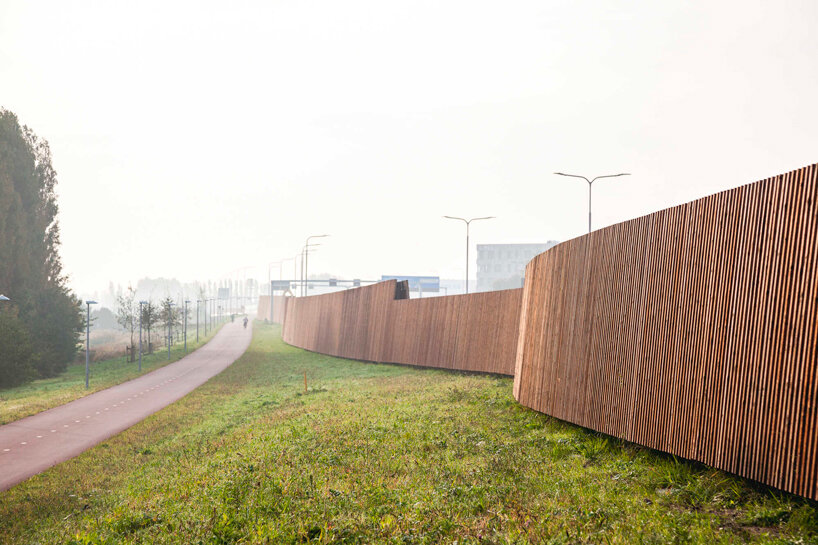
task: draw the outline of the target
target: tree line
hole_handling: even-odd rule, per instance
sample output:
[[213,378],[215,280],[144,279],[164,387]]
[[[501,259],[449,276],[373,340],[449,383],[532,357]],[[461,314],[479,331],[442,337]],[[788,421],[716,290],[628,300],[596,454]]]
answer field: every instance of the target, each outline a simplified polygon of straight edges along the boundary
[[57,179],[48,142],[40,138],[28,127],[21,125],[16,115],[0,107],[0,293],[10,297],[10,301],[0,301],[0,387],[9,387],[40,377],[50,377],[62,372],[77,354],[78,336],[84,326],[81,303],[68,287],[58,251],[60,243],[56,189]]
[[182,327],[186,318],[190,321],[191,308],[185,308],[183,302],[177,303],[172,297],[168,296],[158,302],[148,300],[141,304],[137,301],[136,292],[132,287],[128,287],[126,291],[117,297],[116,319],[118,323],[130,336],[129,359],[133,362],[138,351],[138,337],[141,318],[141,326],[143,333],[143,352],[151,353],[153,349],[152,331],[155,331],[157,325],[162,326],[162,334],[166,337],[169,330],[172,334],[179,331]]

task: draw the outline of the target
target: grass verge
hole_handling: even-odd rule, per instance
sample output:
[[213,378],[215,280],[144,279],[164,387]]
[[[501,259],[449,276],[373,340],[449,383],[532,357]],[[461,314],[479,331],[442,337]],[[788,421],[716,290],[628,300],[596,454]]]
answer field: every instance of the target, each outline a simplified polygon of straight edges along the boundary
[[[487,543],[818,543],[816,504],[759,486],[712,469],[682,461],[562,423],[518,405],[511,396],[511,379],[354,362],[318,355],[282,344],[276,327],[257,324],[252,345],[239,361],[196,391],[111,440],[0,495],[0,543],[106,544],[111,543]],[[310,388],[304,393],[303,372]]]
[[[90,364],[89,378],[89,388],[85,389],[85,362],[70,364],[65,371],[56,377],[41,379],[12,388],[0,389],[0,426],[69,402],[95,392],[138,377],[138,362],[127,362],[124,356],[118,357]],[[171,347],[171,356],[168,360],[167,349],[158,349],[152,354],[143,354],[142,375],[180,359],[186,355],[182,342]],[[221,326],[216,326],[214,330],[209,330],[207,336],[200,334],[199,342],[195,342],[195,330],[192,339],[188,338],[188,353],[204,345],[213,337]]]

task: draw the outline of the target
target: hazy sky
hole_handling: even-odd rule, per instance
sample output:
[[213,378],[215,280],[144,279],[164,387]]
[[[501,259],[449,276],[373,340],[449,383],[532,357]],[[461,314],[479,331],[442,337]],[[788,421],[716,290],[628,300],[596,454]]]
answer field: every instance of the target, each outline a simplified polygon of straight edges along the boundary
[[614,223],[818,161],[818,3],[814,1],[596,1],[464,2],[428,1],[101,2],[0,0],[0,103],[51,143],[59,179],[63,261],[75,289],[91,291],[146,276],[170,276],[185,280],[221,277],[240,267],[257,266],[266,278],[266,263],[297,254],[307,235],[331,233],[311,262],[310,271],[369,278],[391,273],[462,277],[464,227],[440,216],[498,216],[472,226],[472,243],[532,242],[575,237],[587,229],[587,189],[583,182],[552,175],[555,170],[593,175],[626,171],[633,176],[598,182],[594,190],[595,227]]

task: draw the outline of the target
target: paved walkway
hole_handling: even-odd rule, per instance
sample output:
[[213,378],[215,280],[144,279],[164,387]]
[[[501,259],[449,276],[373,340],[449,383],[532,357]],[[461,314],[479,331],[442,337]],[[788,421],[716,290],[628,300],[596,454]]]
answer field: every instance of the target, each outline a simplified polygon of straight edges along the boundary
[[244,353],[251,341],[251,327],[244,329],[239,320],[225,325],[211,341],[183,359],[135,379],[98,392],[66,404],[0,427],[0,491],[5,490],[61,462],[77,456],[86,450],[128,428],[182,397],[225,369]]

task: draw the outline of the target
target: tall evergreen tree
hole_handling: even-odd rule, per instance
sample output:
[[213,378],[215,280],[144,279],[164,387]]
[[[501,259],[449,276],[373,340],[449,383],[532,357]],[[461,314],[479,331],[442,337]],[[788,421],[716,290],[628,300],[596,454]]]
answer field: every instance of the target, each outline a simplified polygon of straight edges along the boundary
[[[55,189],[57,180],[48,143],[27,127],[21,126],[16,115],[0,108],[0,291],[13,299],[4,311],[4,327],[9,330],[23,328],[28,338],[13,350],[0,344],[0,374],[30,377],[20,369],[34,369],[39,376],[52,376],[62,371],[76,355],[78,334],[83,326],[80,303],[67,287],[58,251],[60,241],[57,217],[58,209]],[[28,347],[23,355],[20,347]]]

